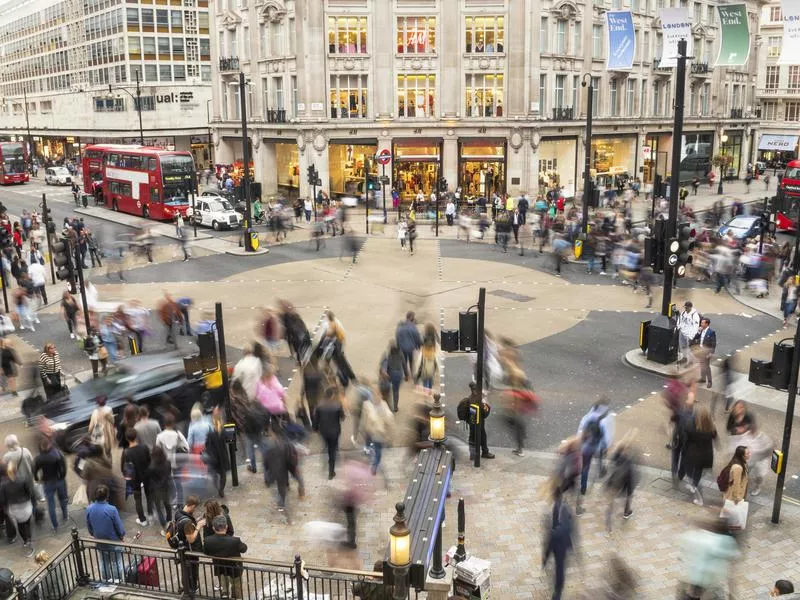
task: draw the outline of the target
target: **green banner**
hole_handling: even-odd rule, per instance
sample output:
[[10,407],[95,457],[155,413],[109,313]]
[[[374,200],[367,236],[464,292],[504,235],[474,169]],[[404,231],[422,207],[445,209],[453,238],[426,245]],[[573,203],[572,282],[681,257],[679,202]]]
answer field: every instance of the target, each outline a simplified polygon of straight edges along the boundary
[[721,28],[721,43],[716,66],[742,66],[747,62],[750,48],[747,8],[745,4],[718,6]]

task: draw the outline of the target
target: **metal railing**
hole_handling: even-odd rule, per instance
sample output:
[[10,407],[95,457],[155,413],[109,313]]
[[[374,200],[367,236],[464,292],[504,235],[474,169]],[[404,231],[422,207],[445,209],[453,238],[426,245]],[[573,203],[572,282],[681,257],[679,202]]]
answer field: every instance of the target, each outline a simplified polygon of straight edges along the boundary
[[239,57],[220,57],[218,63],[220,72],[238,71],[240,68]]
[[730,118],[733,119],[743,119],[744,109],[740,108],[734,108],[730,110]]
[[710,71],[709,66],[707,62],[691,62],[690,72],[693,74],[708,74]]
[[[378,572],[335,569],[306,566],[300,555],[296,555],[293,562],[276,562],[245,558],[215,558],[181,548],[177,549],[156,547],[123,542],[112,542],[80,537],[74,528],[71,542],[28,578],[17,582],[15,593],[8,600],[66,600],[80,587],[96,583],[111,583],[122,591],[128,590],[138,594],[153,594],[173,596],[191,600],[220,600],[224,598],[251,600],[352,600],[360,598],[392,599],[392,586],[385,584],[383,574]],[[417,597],[417,591],[411,590],[405,598]]]
[[284,109],[267,109],[266,111],[267,123],[286,123],[287,119],[286,110]]
[[552,116],[553,120],[573,120],[573,107],[566,106],[568,107],[556,107],[552,109]]

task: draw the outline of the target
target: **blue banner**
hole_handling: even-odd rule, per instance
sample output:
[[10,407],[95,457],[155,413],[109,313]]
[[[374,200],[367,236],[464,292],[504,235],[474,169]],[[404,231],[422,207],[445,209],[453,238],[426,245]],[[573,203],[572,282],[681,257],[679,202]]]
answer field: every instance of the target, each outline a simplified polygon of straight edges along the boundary
[[606,13],[607,19],[608,47],[607,70],[622,71],[632,70],[635,48],[635,33],[631,11],[610,11]]

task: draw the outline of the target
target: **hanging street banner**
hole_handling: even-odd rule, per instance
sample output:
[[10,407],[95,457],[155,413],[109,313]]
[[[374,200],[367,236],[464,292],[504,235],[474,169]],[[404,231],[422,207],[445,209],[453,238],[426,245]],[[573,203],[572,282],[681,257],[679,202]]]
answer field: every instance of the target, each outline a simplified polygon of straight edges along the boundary
[[678,47],[678,43],[681,39],[685,39],[687,43],[687,56],[693,56],[693,35],[692,37],[690,14],[688,8],[662,8],[660,11],[663,45],[663,52],[659,66],[668,68],[677,67]]
[[632,13],[628,11],[606,11],[607,22],[608,48],[607,70],[618,71],[627,71],[632,69],[635,49],[635,30],[633,24]]
[[795,0],[782,0],[781,7],[784,25],[781,54],[778,60],[778,64],[788,64],[795,65],[800,64],[800,3]]
[[741,66],[746,63],[749,55],[750,43],[747,8],[745,4],[718,6],[721,28],[721,42],[717,59],[716,66]]

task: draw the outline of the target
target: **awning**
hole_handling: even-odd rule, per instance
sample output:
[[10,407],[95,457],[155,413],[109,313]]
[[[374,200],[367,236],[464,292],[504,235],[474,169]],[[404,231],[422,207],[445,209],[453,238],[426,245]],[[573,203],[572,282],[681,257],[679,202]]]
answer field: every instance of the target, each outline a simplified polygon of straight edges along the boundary
[[761,150],[788,151],[794,151],[798,145],[798,135],[784,135],[762,134],[759,143],[758,149]]

